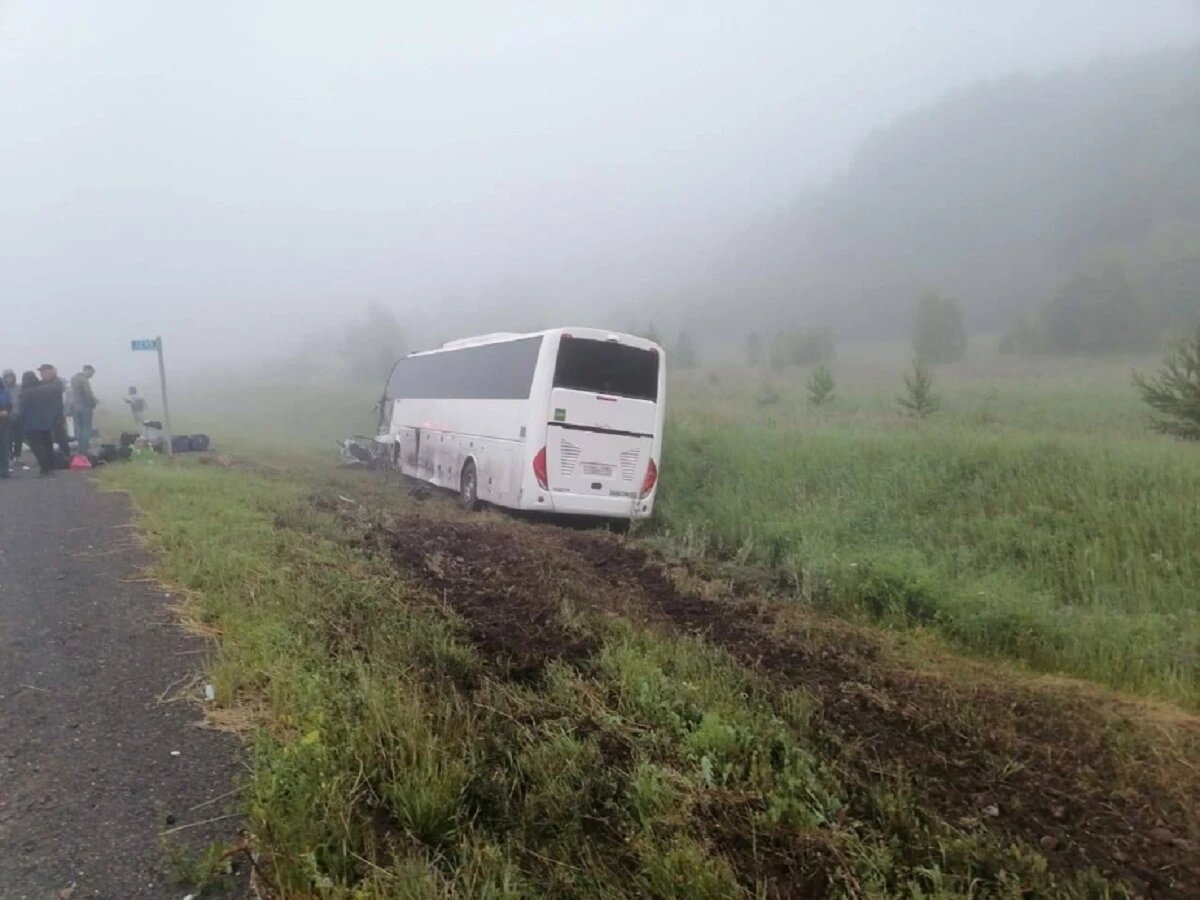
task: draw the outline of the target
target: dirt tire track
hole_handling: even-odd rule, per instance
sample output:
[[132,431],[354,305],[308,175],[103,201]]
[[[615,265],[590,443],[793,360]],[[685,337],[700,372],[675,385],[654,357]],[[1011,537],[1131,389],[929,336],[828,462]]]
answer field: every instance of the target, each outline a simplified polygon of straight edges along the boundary
[[395,561],[414,573],[463,619],[471,642],[510,678],[524,680],[534,679],[551,659],[577,661],[589,658],[599,646],[596,637],[572,628],[563,618],[563,600],[577,593],[574,585],[558,580],[549,562],[524,550],[517,534],[502,529],[415,517],[396,520],[386,532],[374,532],[368,540],[387,549]]
[[865,785],[882,778],[907,778],[923,804],[965,832],[980,829],[1042,849],[1053,868],[1069,873],[1093,867],[1152,896],[1200,897],[1200,860],[1195,813],[1200,807],[1200,790],[1195,781],[1166,790],[1146,749],[1146,772],[1113,745],[1110,721],[1084,699],[1018,685],[957,681],[882,660],[877,640],[864,630],[833,622],[807,620],[803,634],[796,631],[797,604],[756,597],[746,600],[680,588],[667,563],[640,543],[601,532],[581,532],[511,521],[450,520],[431,515],[395,515],[371,528],[370,541],[441,596],[464,619],[470,640],[516,678],[534,678],[550,658],[582,663],[596,651],[598,640],[564,619],[564,600],[591,611],[637,618],[650,625],[702,638],[773,679],[808,692],[818,701],[817,723],[831,756]]
[[[852,649],[788,635],[770,604],[715,601],[678,589],[664,562],[637,545],[618,542],[603,534],[565,534],[563,543],[618,581],[631,578],[639,583],[648,607],[678,630],[697,635],[726,649],[742,662],[809,691],[820,701],[820,717],[840,738],[830,747],[853,747],[851,763],[886,775],[900,767],[946,820],[1000,830],[1037,848],[1048,837],[1056,843],[1050,863],[1095,867],[1161,896],[1200,897],[1200,854],[1191,817],[1200,807],[1200,791],[1191,809],[1163,801],[1155,785],[1121,785],[1125,768],[1102,740],[1108,725],[1089,707],[1063,697],[1052,698],[1012,687],[956,686],[881,665],[872,644]],[[970,735],[955,727],[953,713],[967,705],[991,712]],[[1188,823],[1194,839],[1179,837],[1166,823]],[[997,768],[1014,770],[998,785]]]

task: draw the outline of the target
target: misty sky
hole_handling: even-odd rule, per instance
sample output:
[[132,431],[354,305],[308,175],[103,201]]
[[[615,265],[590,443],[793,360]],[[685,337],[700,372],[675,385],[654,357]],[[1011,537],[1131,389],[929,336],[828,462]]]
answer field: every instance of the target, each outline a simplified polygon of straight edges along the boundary
[[113,397],[132,379],[150,386],[151,354],[131,355],[128,339],[162,333],[177,369],[221,368],[243,353],[262,352],[339,323],[372,301],[384,301],[423,328],[433,305],[447,310],[449,334],[475,333],[480,304],[526,309],[531,323],[562,299],[573,310],[622,306],[680,289],[729,235],[837,173],[871,129],[977,79],[1052,69],[1197,39],[1200,17],[1195,0],[940,2],[443,3],[165,2],[161,0],[0,0],[0,199],[0,366],[28,368],[47,358],[71,373],[86,359],[97,363],[99,393]]

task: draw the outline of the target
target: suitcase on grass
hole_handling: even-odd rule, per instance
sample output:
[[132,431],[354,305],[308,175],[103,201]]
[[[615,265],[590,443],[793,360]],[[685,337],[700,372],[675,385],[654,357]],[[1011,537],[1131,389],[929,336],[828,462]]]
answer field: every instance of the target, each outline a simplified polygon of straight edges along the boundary
[[208,449],[210,442],[209,436],[203,434],[195,434],[190,436],[190,450],[194,452],[204,452]]

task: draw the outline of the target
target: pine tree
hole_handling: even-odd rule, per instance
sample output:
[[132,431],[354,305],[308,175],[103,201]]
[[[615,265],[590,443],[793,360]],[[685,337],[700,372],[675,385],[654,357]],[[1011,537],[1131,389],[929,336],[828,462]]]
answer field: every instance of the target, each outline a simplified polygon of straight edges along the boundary
[[1133,381],[1144,401],[1159,415],[1152,420],[1151,427],[1156,431],[1189,440],[1200,440],[1200,326],[1191,338],[1179,343],[1168,352],[1162,366],[1150,379],[1135,371]]
[[836,384],[832,373],[826,365],[820,365],[813,371],[808,380],[807,385],[809,402],[815,406],[821,406],[833,399],[833,395]]
[[923,420],[933,413],[941,406],[941,397],[933,391],[933,377],[928,368],[919,361],[915,361],[911,372],[904,375],[905,392],[896,398],[904,414]]

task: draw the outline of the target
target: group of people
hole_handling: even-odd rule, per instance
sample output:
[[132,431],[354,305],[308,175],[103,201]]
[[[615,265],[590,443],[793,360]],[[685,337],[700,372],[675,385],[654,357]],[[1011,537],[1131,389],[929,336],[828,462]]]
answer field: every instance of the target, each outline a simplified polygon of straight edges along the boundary
[[[72,455],[67,423],[68,414],[73,421],[77,454],[89,455],[93,434],[93,414],[99,403],[90,383],[96,371],[92,365],[85,365],[68,381],[60,377],[55,366],[43,363],[36,371],[26,371],[19,380],[13,370],[5,370],[0,381],[0,478],[10,478],[12,460],[19,459],[24,446],[28,446],[35,457],[42,477],[51,475],[55,468],[55,447],[68,460]],[[134,388],[130,388],[130,396],[126,398],[138,427],[142,425],[145,403]]]

